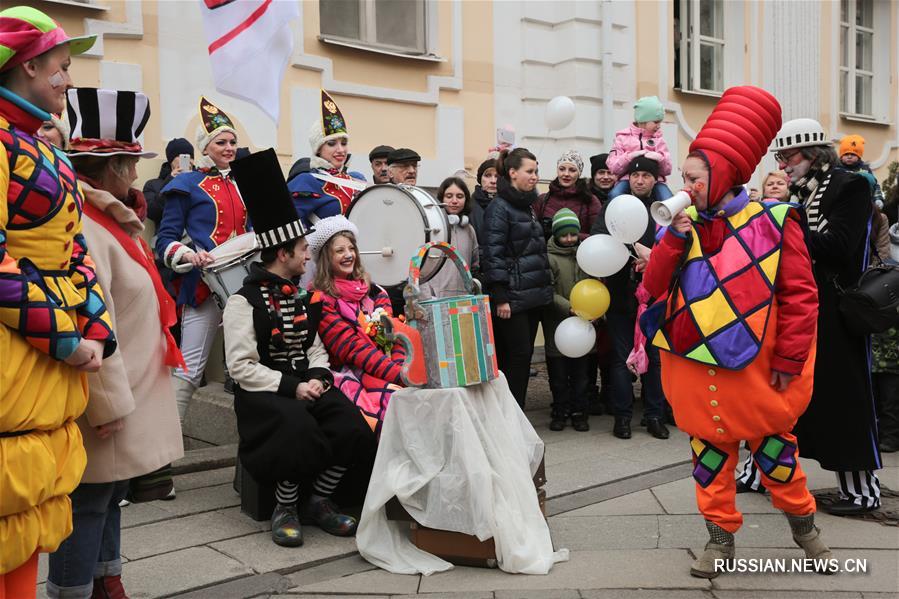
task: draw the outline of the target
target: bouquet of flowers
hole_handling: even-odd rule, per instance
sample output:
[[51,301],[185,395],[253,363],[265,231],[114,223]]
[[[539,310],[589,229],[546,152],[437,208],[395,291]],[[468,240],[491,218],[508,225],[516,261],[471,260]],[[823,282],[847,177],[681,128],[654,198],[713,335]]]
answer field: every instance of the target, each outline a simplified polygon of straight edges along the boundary
[[[381,320],[381,315],[387,315],[387,311],[382,308],[378,308],[371,313],[368,317],[360,313],[360,324],[364,333],[369,337],[380,350],[389,355],[393,349],[394,342],[388,339],[387,335]],[[398,318],[401,322],[405,322],[405,317],[401,314]]]

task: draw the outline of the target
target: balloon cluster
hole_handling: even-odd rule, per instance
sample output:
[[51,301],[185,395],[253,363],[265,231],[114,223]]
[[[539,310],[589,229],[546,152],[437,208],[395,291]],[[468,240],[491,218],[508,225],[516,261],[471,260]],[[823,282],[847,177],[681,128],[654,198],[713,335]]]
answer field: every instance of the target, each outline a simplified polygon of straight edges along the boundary
[[[643,237],[649,223],[649,215],[642,201],[631,195],[624,194],[616,197],[610,202],[604,213],[605,222],[610,234],[596,234],[585,239],[578,248],[576,258],[581,270],[594,277],[607,277],[615,274],[625,267],[631,255],[626,245],[635,243]],[[605,314],[609,307],[610,295],[605,285],[597,279],[586,279],[577,283],[572,290],[569,299],[572,309],[576,315],[563,320],[556,329],[554,340],[559,351],[565,356],[575,358],[585,355],[594,347],[596,334],[591,322]]]

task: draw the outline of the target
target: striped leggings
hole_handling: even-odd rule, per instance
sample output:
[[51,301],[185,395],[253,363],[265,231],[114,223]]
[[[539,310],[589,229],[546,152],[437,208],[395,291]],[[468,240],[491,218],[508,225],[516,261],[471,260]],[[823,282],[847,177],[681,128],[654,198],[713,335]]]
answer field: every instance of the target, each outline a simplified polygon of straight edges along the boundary
[[[880,506],[880,483],[874,471],[868,470],[860,471],[839,471],[835,472],[838,482],[841,499],[849,499],[859,506],[875,508]],[[761,473],[754,462],[751,453],[742,465],[742,470],[736,477],[736,481],[754,490],[758,490],[764,487],[761,478]]]
[[[313,494],[325,498],[330,497],[340,482],[347,469],[346,467],[338,466],[332,466],[319,474],[313,484]],[[285,505],[292,505],[296,504],[299,497],[299,484],[288,481],[278,481],[276,488],[276,500],[278,504]]]

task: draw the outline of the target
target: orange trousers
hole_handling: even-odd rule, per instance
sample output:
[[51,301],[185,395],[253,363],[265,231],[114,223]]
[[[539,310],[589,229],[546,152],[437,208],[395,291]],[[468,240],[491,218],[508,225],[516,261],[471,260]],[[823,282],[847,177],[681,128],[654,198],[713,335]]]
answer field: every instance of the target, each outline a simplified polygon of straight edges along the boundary
[[38,552],[35,552],[27,561],[15,569],[5,574],[0,574],[0,599],[34,599],[36,596],[37,574],[38,566]]
[[[704,517],[730,533],[735,533],[743,523],[743,516],[736,506],[736,483],[734,473],[738,460],[740,441],[720,442],[713,444],[697,437],[691,437],[697,505]],[[799,464],[796,438],[788,432],[747,441],[755,463],[764,477],[764,484],[771,494],[773,506],[788,514],[802,516],[814,513],[816,508],[815,499],[807,489],[806,477]]]

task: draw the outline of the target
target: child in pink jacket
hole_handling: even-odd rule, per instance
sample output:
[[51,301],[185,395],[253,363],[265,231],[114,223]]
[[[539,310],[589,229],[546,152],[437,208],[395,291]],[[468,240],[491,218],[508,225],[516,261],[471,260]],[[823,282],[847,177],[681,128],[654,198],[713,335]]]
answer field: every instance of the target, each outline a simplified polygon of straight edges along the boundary
[[661,123],[664,117],[664,109],[658,97],[653,96],[639,98],[634,105],[634,121],[628,128],[617,131],[613,147],[607,159],[608,168],[620,179],[608,195],[610,199],[625,193],[631,193],[628,181],[627,168],[631,161],[638,156],[643,155],[659,164],[659,177],[651,195],[654,201],[664,200],[671,197],[672,193],[665,183],[665,178],[672,170],[670,154],[666,143],[662,136]]

